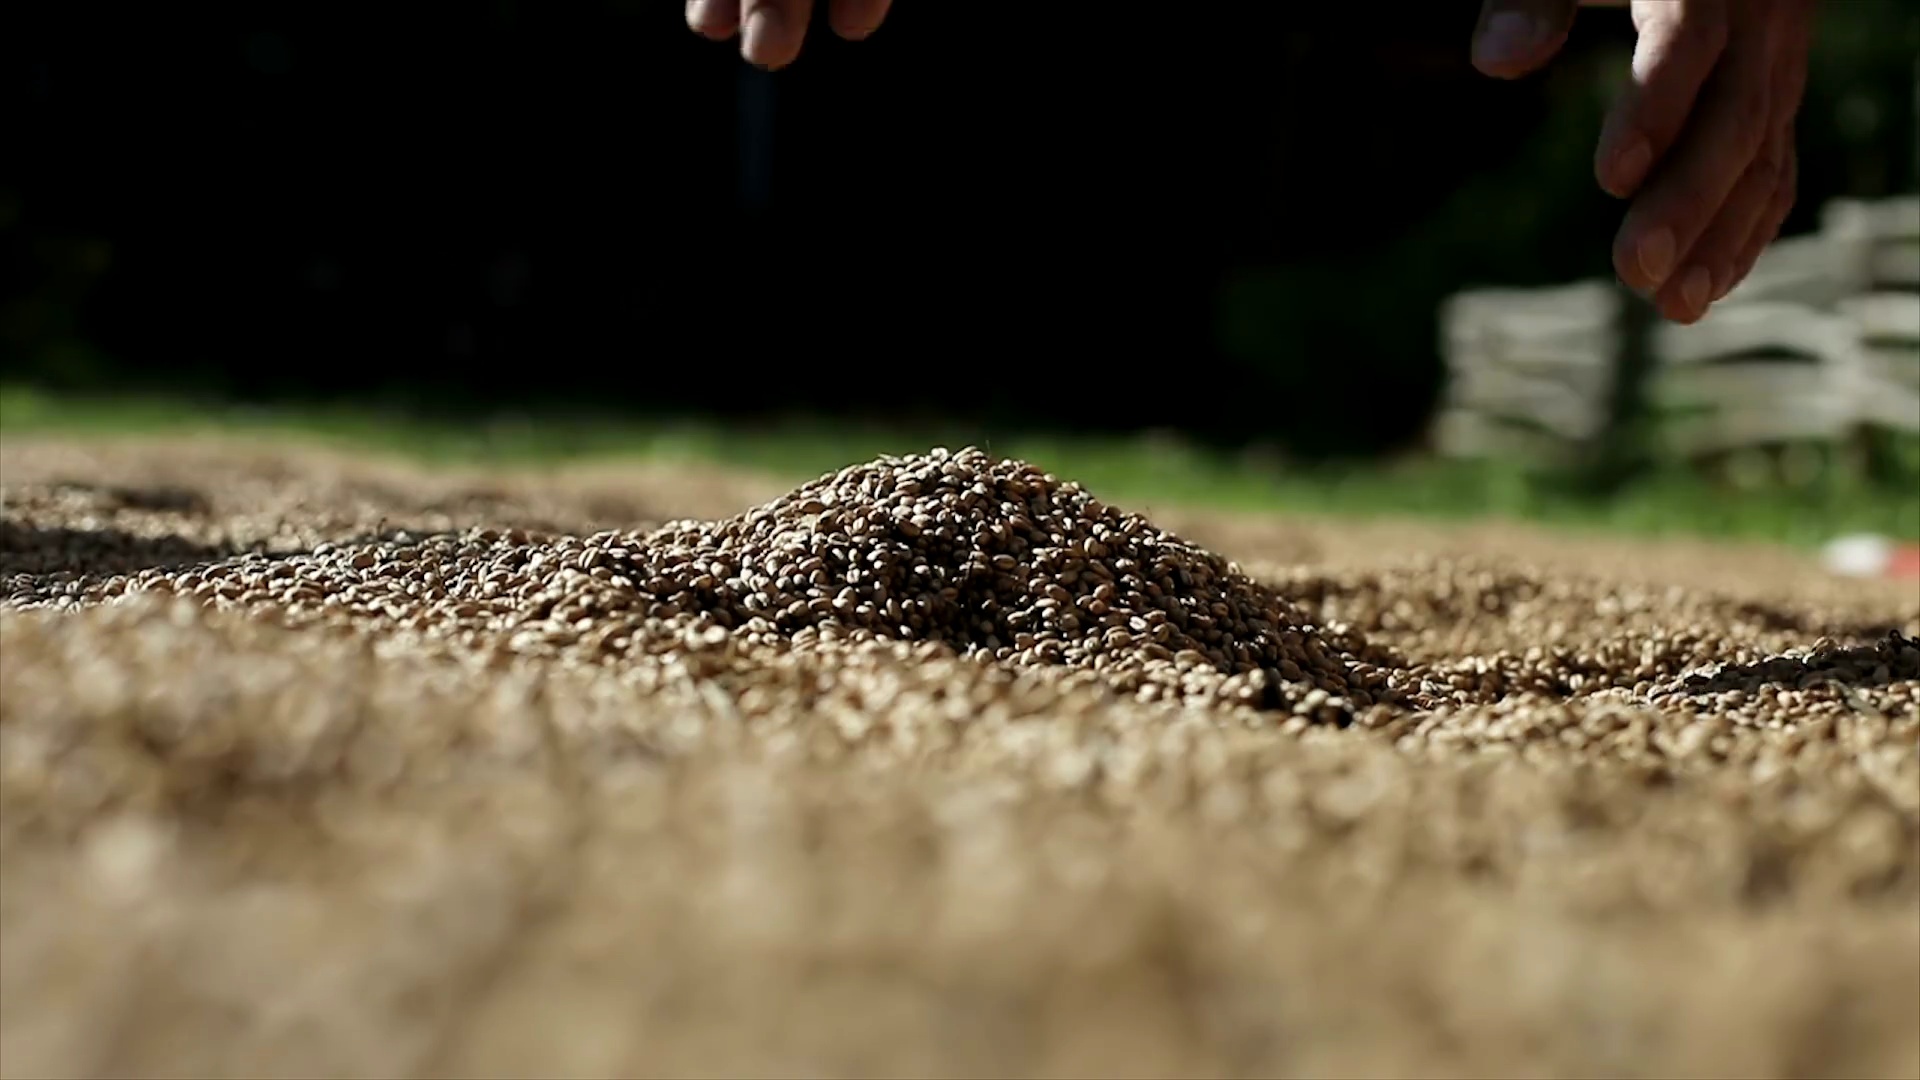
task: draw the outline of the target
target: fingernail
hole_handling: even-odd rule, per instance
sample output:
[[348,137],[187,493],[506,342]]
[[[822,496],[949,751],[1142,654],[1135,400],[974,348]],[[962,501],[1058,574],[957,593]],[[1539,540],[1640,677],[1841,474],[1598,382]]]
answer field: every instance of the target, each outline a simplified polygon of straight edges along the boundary
[[846,41],[863,41],[877,31],[880,25],[880,21],[865,21],[857,23],[848,21],[850,17],[836,10],[833,24],[836,34]]
[[1545,35],[1544,28],[1539,21],[1522,12],[1504,11],[1491,15],[1474,42],[1473,58],[1476,65],[1503,67],[1524,61],[1534,52]]
[[1610,170],[1610,187],[1616,195],[1627,195],[1643,181],[1651,163],[1652,154],[1650,145],[1644,137],[1633,136],[1627,146],[1614,156]]
[[748,16],[744,28],[742,48],[745,56],[750,62],[763,66],[765,53],[774,43],[780,29],[779,10],[764,4],[755,8]]
[[1686,271],[1682,279],[1680,290],[1681,298],[1689,313],[1697,317],[1704,312],[1708,304],[1712,288],[1711,274],[1703,267],[1695,266]]
[[701,16],[705,0],[687,0],[685,7],[685,18],[690,27],[698,27],[702,21]]
[[1639,267],[1646,279],[1649,287],[1658,287],[1666,281],[1673,268],[1673,264],[1676,254],[1676,239],[1672,230],[1667,227],[1660,227],[1646,234],[1637,245],[1636,254]]

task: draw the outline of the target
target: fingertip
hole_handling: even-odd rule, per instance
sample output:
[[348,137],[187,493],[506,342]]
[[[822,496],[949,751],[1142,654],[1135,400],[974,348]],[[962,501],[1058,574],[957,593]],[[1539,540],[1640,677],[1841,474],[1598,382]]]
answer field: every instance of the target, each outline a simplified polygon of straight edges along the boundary
[[1529,76],[1540,70],[1550,57],[1552,53],[1531,54],[1520,56],[1504,55],[1484,56],[1477,47],[1471,65],[1484,76],[1505,81],[1515,81]]
[[1655,307],[1663,319],[1671,323],[1682,326],[1691,326],[1699,321],[1703,313],[1692,308],[1678,297],[1663,294],[1656,298]]
[[830,24],[835,34],[846,42],[863,42],[879,29],[879,22],[866,12],[849,12],[842,6],[835,6],[830,17]]
[[738,28],[738,13],[737,0],[688,0],[685,6],[685,19],[690,29],[704,37],[716,41],[723,41],[732,37]]
[[884,25],[892,5],[891,0],[816,0],[826,4],[829,27],[836,36],[847,42],[863,42],[876,33]]
[[786,22],[779,9],[767,4],[760,4],[747,14],[742,35],[742,56],[750,63],[769,71],[778,70],[792,62],[792,50],[786,38]]
[[1624,199],[1632,196],[1644,182],[1652,163],[1652,146],[1643,135],[1632,134],[1621,140],[1604,144],[1596,162],[1596,177],[1603,190],[1614,197]]
[[1713,301],[1713,274],[1704,267],[1695,265],[1682,275],[1679,285],[1681,306],[1696,318],[1703,316]]
[[1681,325],[1691,325],[1703,319],[1717,298],[1712,293],[1714,275],[1703,266],[1695,265],[1675,275],[1673,279],[1655,292],[1653,297],[1656,308],[1666,320]]
[[1518,79],[1536,72],[1558,51],[1567,36],[1565,32],[1537,16],[1519,11],[1499,11],[1489,16],[1472,41],[1471,63],[1482,75],[1505,80]]
[[1532,69],[1514,68],[1475,60],[1473,65],[1478,72],[1484,76],[1505,81],[1513,81],[1525,76]]
[[1616,239],[1612,255],[1612,263],[1616,280],[1621,284],[1644,299],[1650,299],[1650,292],[1640,279],[1631,250],[1627,247],[1622,239]]
[[1678,237],[1671,227],[1647,224],[1645,218],[1633,215],[1617,234],[1613,249],[1613,262],[1620,279],[1631,287],[1646,294],[1654,293],[1666,287],[1675,268],[1674,262],[1678,255]]

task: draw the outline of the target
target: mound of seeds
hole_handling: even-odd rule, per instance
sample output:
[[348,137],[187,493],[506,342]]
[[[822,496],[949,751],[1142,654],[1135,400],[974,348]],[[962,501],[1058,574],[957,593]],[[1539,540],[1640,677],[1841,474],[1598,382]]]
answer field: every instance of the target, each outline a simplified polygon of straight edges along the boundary
[[1064,665],[1106,672],[1118,688],[1152,699],[1168,692],[1335,711],[1371,703],[1386,681],[1364,644],[1348,635],[1323,633],[1273,591],[1250,580],[1236,566],[1023,462],[997,461],[970,447],[955,454],[884,458],[822,478],[772,503],[718,524],[674,522],[610,564],[648,596],[647,615],[667,619],[691,613],[760,642],[775,638],[926,641],[948,645],[963,655],[1026,665]]
[[1150,701],[1169,698],[1232,701],[1335,722],[1399,695],[1388,683],[1392,657],[1339,628],[1319,628],[1272,590],[1253,581],[1232,564],[1035,467],[968,449],[877,459],[821,478],[765,505],[717,522],[674,521],[651,533],[604,532],[581,539],[477,528],[457,537],[417,539],[403,533],[372,544],[320,547],[293,557],[246,556],[182,574],[161,569],[95,582],[70,578],[82,599],[137,591],[187,592],[214,603],[269,609],[298,621],[348,611],[415,631],[521,654],[565,654],[602,661],[686,644],[781,649],[891,642],[923,644],[971,659],[1098,672],[1112,689]]

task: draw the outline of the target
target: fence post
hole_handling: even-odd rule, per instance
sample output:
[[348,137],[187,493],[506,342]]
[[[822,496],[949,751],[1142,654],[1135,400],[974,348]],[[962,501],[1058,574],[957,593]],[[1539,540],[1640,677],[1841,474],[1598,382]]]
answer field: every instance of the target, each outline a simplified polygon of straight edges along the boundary
[[1652,304],[1617,280],[1614,284],[1616,299],[1612,355],[1608,358],[1612,369],[1604,424],[1588,457],[1586,481],[1604,493],[1617,490],[1645,468],[1649,460],[1647,389],[1655,366],[1652,343],[1658,314]]

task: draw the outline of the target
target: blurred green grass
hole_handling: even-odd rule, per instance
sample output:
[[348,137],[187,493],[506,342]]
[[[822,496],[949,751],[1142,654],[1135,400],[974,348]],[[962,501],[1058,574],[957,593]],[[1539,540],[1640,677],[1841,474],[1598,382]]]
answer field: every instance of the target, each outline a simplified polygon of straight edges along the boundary
[[1521,466],[1412,460],[1378,465],[1310,466],[1211,452],[1164,437],[991,436],[962,428],[908,430],[806,419],[750,426],[704,421],[620,420],[582,416],[502,417],[481,421],[426,417],[362,405],[256,408],[152,396],[82,397],[0,385],[0,435],[130,436],[197,433],[274,438],[397,455],[432,465],[537,465],[612,459],[709,462],[756,469],[797,482],[879,455],[973,443],[1002,456],[1022,458],[1085,485],[1111,502],[1141,510],[1176,505],[1236,510],[1376,517],[1491,518],[1648,534],[1690,534],[1814,545],[1845,532],[1867,531],[1920,540],[1920,484],[1871,485],[1839,474],[1804,484],[1735,488],[1680,471],[1657,472],[1602,500],[1531,476]]

